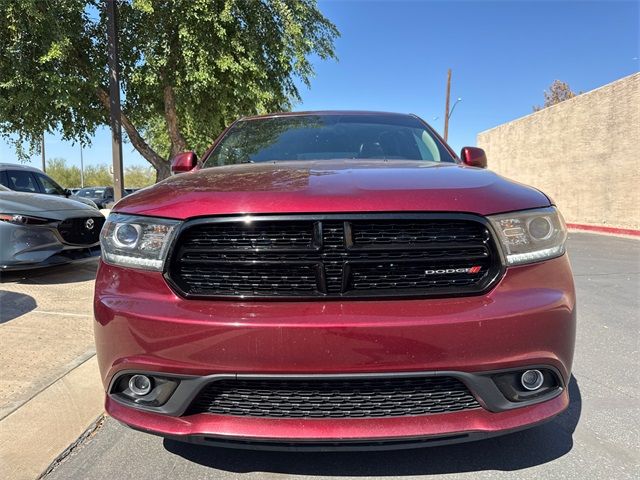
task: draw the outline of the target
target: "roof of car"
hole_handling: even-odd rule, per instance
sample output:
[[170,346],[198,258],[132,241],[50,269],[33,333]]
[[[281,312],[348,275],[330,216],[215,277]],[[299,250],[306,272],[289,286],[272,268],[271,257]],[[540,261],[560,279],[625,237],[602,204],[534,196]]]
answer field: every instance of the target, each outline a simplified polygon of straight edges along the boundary
[[11,163],[0,163],[0,170],[20,170],[37,172],[42,173],[42,170],[39,169],[31,166]]
[[402,113],[378,111],[354,110],[320,110],[316,111],[283,112],[278,112],[266,114],[241,117],[240,120],[250,120],[288,116],[324,115],[381,115],[390,116],[411,116],[416,117],[416,115],[411,113]]

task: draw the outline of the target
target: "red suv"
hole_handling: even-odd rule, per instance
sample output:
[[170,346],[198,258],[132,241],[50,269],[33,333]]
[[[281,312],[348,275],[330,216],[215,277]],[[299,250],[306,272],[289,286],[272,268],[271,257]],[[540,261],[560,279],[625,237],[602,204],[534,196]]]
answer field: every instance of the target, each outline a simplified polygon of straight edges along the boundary
[[539,191],[488,172],[483,150],[466,146],[459,159],[430,126],[414,115],[364,112],[309,112],[242,118],[229,127],[199,161],[193,152],[179,154],[173,162],[174,177],[119,201],[101,232],[102,256],[95,289],[95,334],[108,414],[134,428],[190,442],[251,448],[394,448],[466,441],[514,431],[549,420],[566,408],[575,334],[575,294],[570,264],[565,252],[566,226],[551,200]]

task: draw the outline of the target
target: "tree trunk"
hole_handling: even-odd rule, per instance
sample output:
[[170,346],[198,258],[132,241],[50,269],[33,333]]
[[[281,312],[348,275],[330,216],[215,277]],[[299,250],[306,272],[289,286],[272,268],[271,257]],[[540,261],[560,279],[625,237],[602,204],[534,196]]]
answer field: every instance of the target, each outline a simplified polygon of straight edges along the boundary
[[175,100],[175,95],[173,89],[170,85],[164,86],[164,107],[168,133],[171,143],[171,157],[172,157],[187,149],[186,142],[178,126],[178,119]]
[[160,168],[156,168],[156,182],[158,182],[167,178],[172,175],[171,174],[170,165],[169,163],[165,163],[160,166]]
[[[156,181],[169,177],[171,173],[168,160],[161,157],[142,137],[136,128],[124,112],[121,111],[120,121],[130,141],[139,154],[150,163],[156,171]],[[87,53],[81,50],[75,50],[80,66],[80,68],[88,80],[93,77]],[[110,99],[106,89],[99,85],[96,88],[96,93],[99,100],[106,110],[108,115],[110,112]]]

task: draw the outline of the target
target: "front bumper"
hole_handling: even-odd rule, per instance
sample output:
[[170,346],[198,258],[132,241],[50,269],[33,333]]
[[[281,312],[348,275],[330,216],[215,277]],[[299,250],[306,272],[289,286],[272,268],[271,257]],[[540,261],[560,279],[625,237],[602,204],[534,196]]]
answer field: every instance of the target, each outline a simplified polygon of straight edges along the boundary
[[314,420],[233,417],[202,414],[185,417],[172,417],[134,410],[107,398],[106,409],[111,416],[133,428],[145,432],[192,443],[239,448],[278,450],[289,449],[329,451],[335,449],[371,450],[433,446],[477,440],[510,433],[541,424],[551,419],[566,409],[569,404],[568,392],[564,391],[561,395],[547,402],[497,414],[480,409],[436,415],[384,418],[336,420]]
[[98,274],[95,301],[95,330],[98,358],[105,389],[109,389],[113,378],[125,371],[152,372],[199,377],[214,375],[312,375],[426,372],[456,372],[481,375],[487,372],[541,365],[557,371],[562,389],[545,401],[515,408],[494,409],[480,398],[486,394],[470,388],[484,408],[439,414],[377,418],[322,419],[269,418],[206,414],[185,415],[180,412],[162,413],[130,407],[107,394],[106,409],[112,416],[133,427],[166,436],[207,443],[229,441],[239,444],[282,442],[298,443],[355,442],[437,442],[461,441],[513,431],[548,420],[565,409],[569,403],[567,388],[573,355],[575,332],[575,294],[567,256],[544,262],[509,269],[498,285],[487,295],[463,298],[414,300],[260,302],[185,300],[175,295],[159,273],[135,271],[101,264]]
[[4,222],[0,222],[0,271],[23,270],[46,267],[75,262],[90,260],[97,258],[100,254],[99,242],[81,245],[69,244],[64,241],[56,227],[56,221],[52,219],[52,225],[34,226],[16,225]]

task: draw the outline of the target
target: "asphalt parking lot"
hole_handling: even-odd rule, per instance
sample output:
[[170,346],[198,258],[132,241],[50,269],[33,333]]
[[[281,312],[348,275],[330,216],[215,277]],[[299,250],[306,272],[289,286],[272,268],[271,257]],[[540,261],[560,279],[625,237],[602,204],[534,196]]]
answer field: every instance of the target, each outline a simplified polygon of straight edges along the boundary
[[133,431],[110,419],[47,475],[47,479],[210,479],[349,478],[384,478],[396,476],[407,478],[504,478],[637,478],[640,474],[640,398],[637,387],[640,383],[640,334],[639,330],[640,294],[640,240],[581,233],[570,235],[569,248],[578,290],[579,322],[573,380],[570,385],[571,407],[551,422],[530,430],[475,443],[401,451],[369,453],[277,453],[190,446]]

